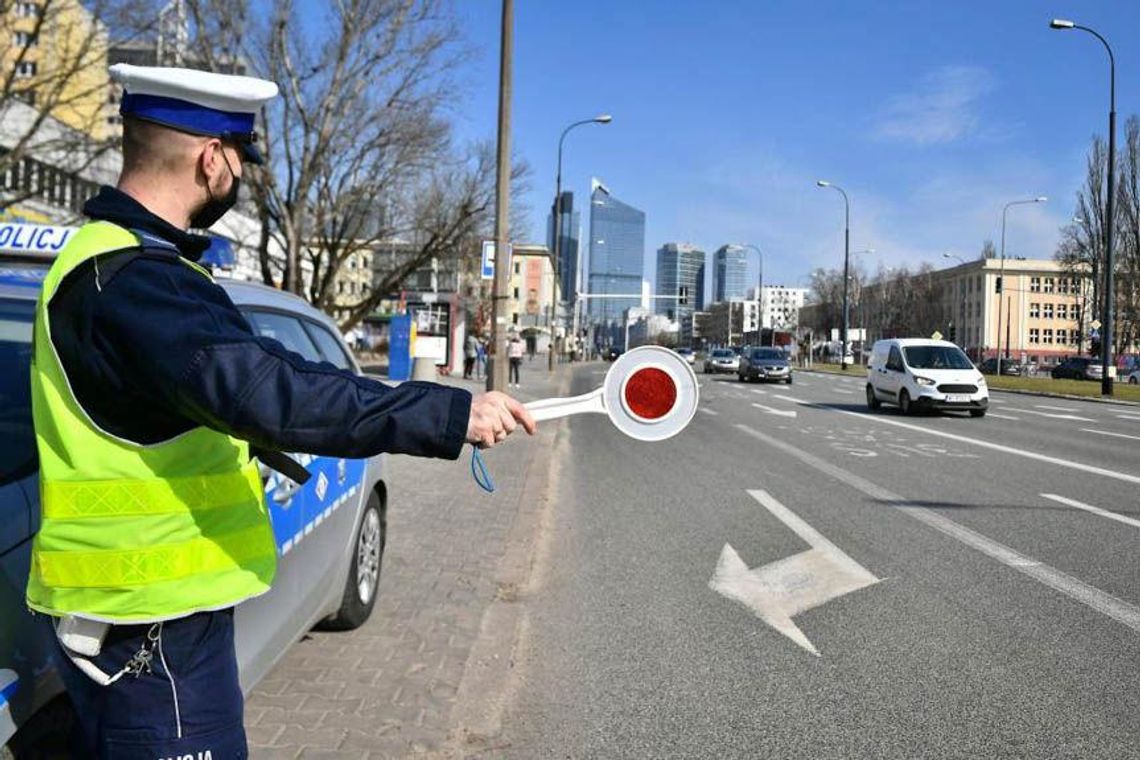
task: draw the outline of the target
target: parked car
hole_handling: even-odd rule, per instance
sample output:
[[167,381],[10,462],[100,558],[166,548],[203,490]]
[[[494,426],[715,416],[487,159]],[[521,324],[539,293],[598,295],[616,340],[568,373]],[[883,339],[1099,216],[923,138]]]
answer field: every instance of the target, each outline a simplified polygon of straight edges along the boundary
[[866,395],[868,407],[875,411],[884,403],[895,404],[904,415],[920,409],[968,411],[974,417],[984,417],[989,406],[988,388],[983,376],[959,347],[950,342],[925,339],[889,339],[875,342],[867,374]]
[[[1015,360],[1003,358],[1001,364],[1001,374],[1004,376],[1019,376],[1025,373],[1026,368]],[[984,360],[977,368],[984,374],[994,375],[997,371],[997,359],[993,357]]]
[[740,356],[730,348],[713,349],[704,361],[704,370],[705,374],[722,373],[732,374],[738,371],[740,364]]
[[757,380],[793,383],[793,372],[787,357],[779,348],[750,348],[741,358],[737,374],[741,382],[751,382]]
[[[370,616],[376,600],[386,533],[387,487],[384,478],[384,456],[361,460],[293,455],[313,476],[302,486],[262,466],[262,479],[279,554],[279,565],[273,587],[267,594],[239,605],[236,617],[236,648],[243,690],[247,692],[266,674],[291,645],[315,625],[344,630],[360,627]],[[48,655],[53,645],[50,630],[30,614],[24,600],[33,536],[39,526],[38,471],[28,378],[35,304],[46,268],[0,264],[0,450],[0,757],[7,757],[4,747],[16,736],[18,745],[39,748],[52,739],[67,740],[56,724],[67,719],[70,709],[59,677]],[[301,355],[359,373],[359,369],[331,318],[292,295],[253,283],[219,280],[257,333],[274,338]]]
[[690,348],[677,348],[676,353],[683,357],[690,364],[694,364],[696,359],[695,352]]
[[1103,376],[1103,367],[1098,359],[1090,357],[1068,357],[1054,367],[1051,372],[1051,377],[1055,379],[1101,380]]

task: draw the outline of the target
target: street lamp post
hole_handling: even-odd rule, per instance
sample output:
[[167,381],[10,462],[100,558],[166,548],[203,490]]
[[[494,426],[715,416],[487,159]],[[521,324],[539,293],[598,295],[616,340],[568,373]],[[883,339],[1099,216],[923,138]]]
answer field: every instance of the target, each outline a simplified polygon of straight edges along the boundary
[[[1003,207],[1000,264],[998,283],[997,351],[996,360],[996,375],[1001,378],[1002,360],[1002,337],[1001,333],[1002,327],[1002,310],[1005,291],[1004,269],[1005,257],[1006,222],[1008,209],[1012,206],[1032,204],[1045,202],[1048,198],[1042,195],[1032,199],[1019,200],[1010,202]],[[1005,348],[1007,355],[1010,348],[1007,341]]]
[[577,121],[565,127],[560,136],[558,147],[556,182],[554,233],[554,287],[550,309],[550,343],[548,355],[548,370],[552,372],[554,368],[555,318],[556,306],[558,302],[562,258],[561,253],[561,232],[562,204],[561,181],[563,146],[567,134],[576,127],[588,124],[609,124],[612,120],[612,116],[608,114],[602,114],[593,118]]
[[850,248],[850,217],[849,200],[845,191],[840,187],[824,180],[817,180],[817,186],[825,188],[830,187],[841,193],[845,203],[845,246],[843,284],[843,299],[840,341],[841,370],[846,372],[847,338],[849,319],[848,308],[849,270]]
[[1075,29],[1085,31],[1096,37],[1104,46],[1108,54],[1110,67],[1110,98],[1105,239],[1104,294],[1103,316],[1101,331],[1102,395],[1113,396],[1113,379],[1110,373],[1112,362],[1112,344],[1114,328],[1114,254],[1113,249],[1115,180],[1115,63],[1113,51],[1105,38],[1093,29],[1062,19],[1052,19],[1050,28],[1061,30]]

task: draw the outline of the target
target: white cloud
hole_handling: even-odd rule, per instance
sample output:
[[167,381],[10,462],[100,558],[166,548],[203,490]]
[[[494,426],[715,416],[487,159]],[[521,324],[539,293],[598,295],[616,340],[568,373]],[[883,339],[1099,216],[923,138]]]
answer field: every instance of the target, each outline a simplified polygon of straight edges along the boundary
[[950,143],[980,132],[982,121],[979,106],[980,100],[995,88],[994,78],[983,68],[972,66],[945,66],[934,70],[923,77],[915,91],[893,96],[875,127],[875,135],[883,139],[903,141],[923,145]]

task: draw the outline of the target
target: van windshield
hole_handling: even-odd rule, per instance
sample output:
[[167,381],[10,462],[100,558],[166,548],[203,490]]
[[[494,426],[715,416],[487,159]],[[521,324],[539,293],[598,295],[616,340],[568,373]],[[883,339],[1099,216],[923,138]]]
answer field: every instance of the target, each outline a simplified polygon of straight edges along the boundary
[[957,347],[936,345],[904,347],[903,351],[907,365],[914,369],[944,369],[959,370],[974,369],[973,365],[966,355]]

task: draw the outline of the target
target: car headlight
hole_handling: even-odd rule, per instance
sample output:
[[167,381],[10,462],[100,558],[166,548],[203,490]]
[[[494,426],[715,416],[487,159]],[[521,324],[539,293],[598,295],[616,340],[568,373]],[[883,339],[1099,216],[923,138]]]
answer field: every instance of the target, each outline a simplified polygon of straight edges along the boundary
[[976,382],[977,385],[982,387],[986,386],[986,382],[984,378],[985,377],[979,376]]
[[936,386],[936,381],[932,379],[920,376],[916,376],[915,380],[919,385],[926,386]]

